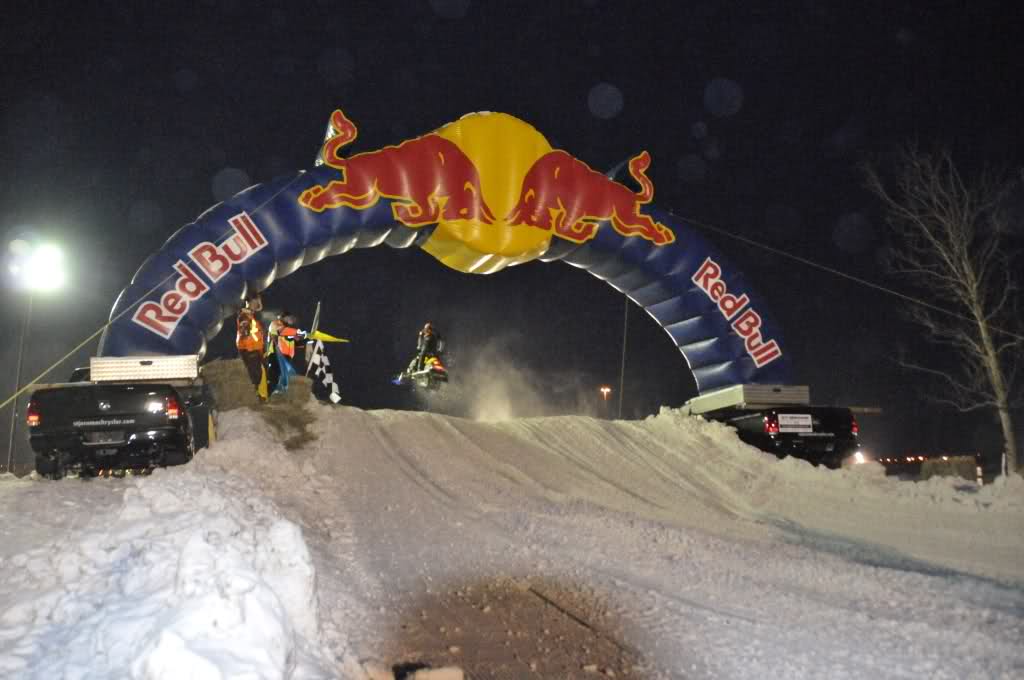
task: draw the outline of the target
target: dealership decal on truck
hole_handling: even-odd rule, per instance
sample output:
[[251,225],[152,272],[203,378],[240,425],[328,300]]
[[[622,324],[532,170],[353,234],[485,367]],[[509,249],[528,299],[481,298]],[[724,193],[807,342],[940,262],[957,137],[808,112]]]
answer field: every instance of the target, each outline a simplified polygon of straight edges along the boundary
[[691,279],[717,306],[723,317],[730,322],[734,332],[744,339],[745,350],[758,369],[782,356],[782,351],[775,340],[765,340],[761,332],[762,316],[748,304],[750,299],[747,294],[736,295],[728,292],[727,284],[721,279],[721,266],[708,256]]
[[77,420],[72,422],[72,426],[77,427],[113,426],[120,425],[130,425],[136,422],[134,418],[109,418],[105,419]]
[[[190,304],[202,298],[210,289],[210,284],[215,284],[227,274],[233,266],[243,262],[267,245],[268,241],[249,215],[243,211],[228,220],[233,232],[219,245],[207,241],[197,244],[188,253],[191,264],[179,259],[173,267],[177,275],[173,288],[163,293],[159,302],[147,301],[140,305],[132,317],[132,321],[166,339],[170,338],[179,322],[188,311]],[[197,273],[196,268],[209,278],[209,284]]]

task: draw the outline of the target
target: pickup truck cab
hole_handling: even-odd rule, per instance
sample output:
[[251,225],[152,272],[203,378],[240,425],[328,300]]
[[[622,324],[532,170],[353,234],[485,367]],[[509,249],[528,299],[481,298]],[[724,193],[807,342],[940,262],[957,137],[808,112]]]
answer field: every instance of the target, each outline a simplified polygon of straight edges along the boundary
[[80,367],[73,370],[68,380],[69,383],[82,382],[90,382],[90,369],[87,367]]
[[30,444],[35,454],[35,469],[40,476],[57,479],[71,472],[83,476],[130,471],[147,472],[156,467],[181,464],[191,461],[196,451],[208,445],[213,433],[214,405],[212,393],[199,376],[197,356],[182,357],[131,357],[94,359],[86,376],[77,369],[70,383],[41,386],[32,393],[27,412]]

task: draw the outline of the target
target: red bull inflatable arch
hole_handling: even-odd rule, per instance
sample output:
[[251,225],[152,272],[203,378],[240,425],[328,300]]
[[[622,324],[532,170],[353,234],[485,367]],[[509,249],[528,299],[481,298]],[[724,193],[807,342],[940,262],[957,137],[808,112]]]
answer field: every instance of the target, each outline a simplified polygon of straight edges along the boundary
[[98,353],[108,356],[204,353],[207,340],[218,333],[225,318],[233,316],[246,298],[302,267],[354,249],[386,245],[398,248],[418,246],[447,266],[466,273],[487,274],[528,261],[563,262],[586,270],[632,299],[664,328],[687,362],[701,393],[738,383],[789,383],[789,363],[780,332],[763,302],[736,269],[690,226],[653,206],[654,186],[646,174],[651,157],[644,151],[629,161],[628,170],[636,189],[609,178],[563,150],[553,149],[537,129],[509,114],[472,113],[433,132],[377,150],[345,154],[359,131],[340,109],[333,113],[328,135],[315,168],[249,189],[210,209],[180,229],[142,265],[115,302]]

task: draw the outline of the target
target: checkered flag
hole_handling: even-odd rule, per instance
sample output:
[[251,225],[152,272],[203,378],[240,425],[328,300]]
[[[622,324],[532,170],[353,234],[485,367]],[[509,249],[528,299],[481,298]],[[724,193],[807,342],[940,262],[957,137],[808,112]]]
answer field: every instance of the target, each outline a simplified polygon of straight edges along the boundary
[[309,353],[309,361],[307,369],[307,375],[311,373],[313,380],[312,392],[317,399],[324,400],[329,400],[333,403],[337,404],[341,402],[339,386],[334,379],[329,359],[324,351],[324,343],[320,340],[316,340]]

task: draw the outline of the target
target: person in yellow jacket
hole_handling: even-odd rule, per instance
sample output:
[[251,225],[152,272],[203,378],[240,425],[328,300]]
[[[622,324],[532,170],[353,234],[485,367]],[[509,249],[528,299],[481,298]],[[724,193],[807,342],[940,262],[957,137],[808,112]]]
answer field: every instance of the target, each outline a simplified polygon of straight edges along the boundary
[[242,361],[261,401],[266,401],[265,389],[261,395],[261,384],[265,384],[263,353],[265,338],[263,326],[257,316],[259,306],[258,299],[251,301],[247,301],[245,306],[238,312],[236,327],[236,346]]

